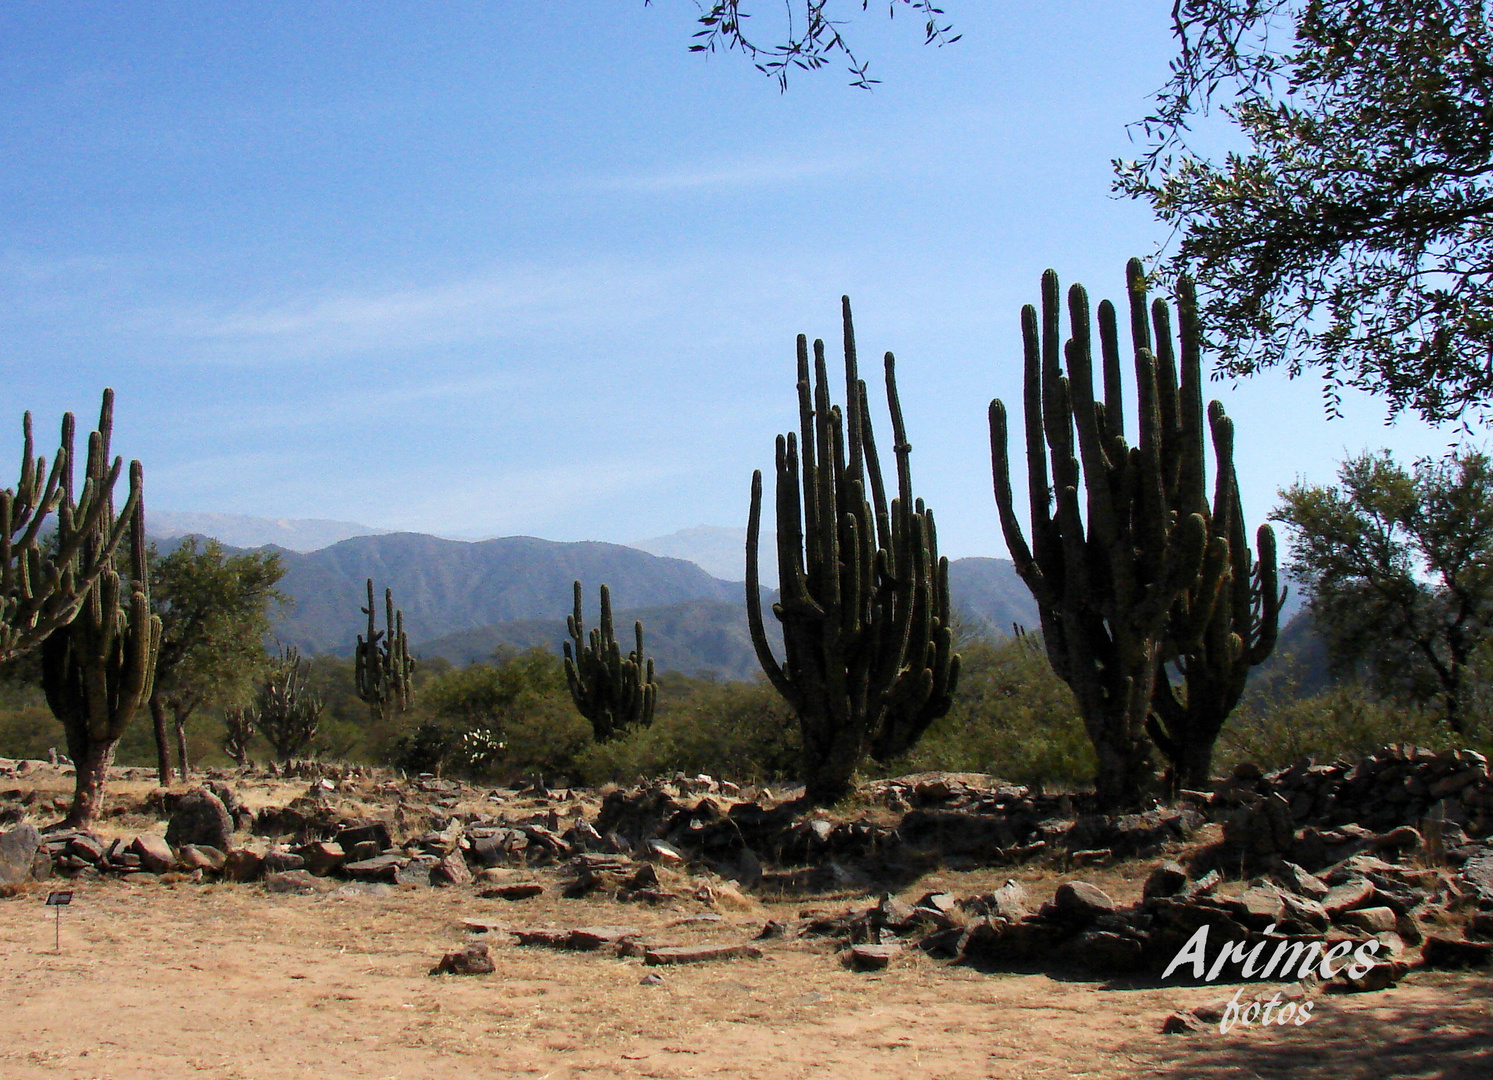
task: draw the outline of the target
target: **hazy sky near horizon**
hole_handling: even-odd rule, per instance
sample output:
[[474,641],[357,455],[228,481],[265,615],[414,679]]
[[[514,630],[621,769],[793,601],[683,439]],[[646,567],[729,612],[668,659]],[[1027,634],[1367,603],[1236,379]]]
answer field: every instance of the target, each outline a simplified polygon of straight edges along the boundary
[[[1164,79],[1171,50],[1167,3],[946,4],[961,42],[925,48],[917,20],[856,11],[850,33],[881,83],[872,93],[849,87],[841,65],[793,79],[786,95],[739,56],[688,54],[695,6],[685,0],[573,0],[567,3],[111,4],[58,2],[0,8],[0,259],[1,455],[19,449],[21,411],[33,410],[44,454],[64,409],[92,422],[103,385],[117,389],[115,450],[145,463],[149,507],[345,521],[466,538],[513,534],[629,542],[700,524],[744,525],[752,468],[772,469],[774,434],[796,427],[793,336],[823,337],[838,357],[840,295],[848,292],[883,445],[890,446],[878,357],[895,351],[916,490],[935,510],[946,555],[1005,555],[991,492],[986,404],[1000,395],[1020,414],[1019,306],[1036,301],[1043,268],[1121,300],[1125,258],[1153,253],[1167,235],[1145,208],[1110,195],[1111,159],[1136,154],[1126,130]],[[1386,427],[1382,402],[1349,397],[1344,420],[1324,420],[1319,383],[1270,375],[1210,388],[1237,422],[1236,460],[1248,519],[1259,522],[1293,480],[1330,481],[1343,454],[1384,446],[1407,458],[1443,452],[1458,436],[1406,418]]]

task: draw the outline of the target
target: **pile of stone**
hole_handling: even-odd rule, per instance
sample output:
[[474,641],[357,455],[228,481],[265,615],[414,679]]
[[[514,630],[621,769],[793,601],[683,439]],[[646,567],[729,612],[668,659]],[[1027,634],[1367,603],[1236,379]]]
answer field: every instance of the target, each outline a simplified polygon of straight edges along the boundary
[[953,868],[1016,864],[1055,853],[1078,864],[1154,854],[1190,837],[1207,819],[1196,806],[1160,807],[1142,813],[1112,816],[1081,812],[1082,802],[1069,795],[1050,795],[965,774],[931,774],[871,784],[863,795],[902,814],[896,824],[887,823],[885,814],[866,814],[855,820],[835,822],[819,812],[805,816],[798,805],[753,799],[730,803],[712,794],[693,798],[673,783],[656,782],[610,793],[604,800],[594,827],[611,839],[635,846],[659,838],[696,858],[728,866],[749,860],[786,867],[820,865],[829,860],[904,862],[930,856]]
[[[1459,873],[1356,854],[1316,876],[1297,864],[1283,863],[1272,875],[1254,880],[1235,896],[1222,894],[1223,876],[1215,869],[1192,881],[1180,864],[1164,862],[1148,877],[1141,902],[1123,907],[1094,884],[1078,880],[1062,883],[1049,903],[1035,906],[1022,886],[1013,881],[993,893],[961,899],[932,892],[911,906],[887,895],[874,908],[806,918],[794,926],[768,925],[767,936],[831,937],[856,956],[857,946],[899,947],[915,945],[929,954],[998,970],[1046,970],[1054,967],[1107,975],[1159,975],[1205,925],[1210,963],[1226,943],[1271,957],[1279,945],[1298,969],[1315,944],[1322,953],[1339,944],[1375,940],[1379,965],[1347,989],[1382,989],[1416,962],[1435,967],[1488,966],[1493,959],[1493,851],[1491,847],[1470,858]],[[1237,963],[1224,970],[1225,982],[1239,978]],[[1282,980],[1301,977],[1282,968],[1271,975]],[[1191,964],[1175,980],[1191,977]]]
[[1477,842],[1493,832],[1493,784],[1486,757],[1474,751],[1437,752],[1409,745],[1392,745],[1355,763],[1301,764],[1267,774],[1244,764],[1210,798],[1211,813],[1224,822],[1224,843],[1216,853],[1219,865],[1267,870],[1285,859],[1316,870],[1362,852],[1377,854],[1425,844],[1432,860],[1458,866],[1481,849]]

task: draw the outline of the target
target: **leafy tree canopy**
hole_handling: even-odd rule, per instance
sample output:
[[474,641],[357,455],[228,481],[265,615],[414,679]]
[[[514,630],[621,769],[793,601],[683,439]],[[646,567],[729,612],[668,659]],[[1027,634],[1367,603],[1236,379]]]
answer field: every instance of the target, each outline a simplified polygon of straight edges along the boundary
[[1440,704],[1453,731],[1463,732],[1470,668],[1480,647],[1493,639],[1493,462],[1483,453],[1467,452],[1419,462],[1408,471],[1383,451],[1345,461],[1336,486],[1296,485],[1282,493],[1284,503],[1275,516],[1294,527],[1289,570],[1312,596],[1311,606],[1336,666],[1361,672],[1378,690],[1410,701]]
[[270,629],[270,608],[287,600],[275,587],[285,572],[277,554],[250,552],[229,556],[216,540],[208,540],[200,550],[196,538],[188,538],[164,558],[151,552],[151,601],[164,626],[152,697],[169,705],[181,721],[202,701],[226,699],[243,690],[265,664],[264,640]]
[[[744,4],[739,0],[695,0],[700,13],[691,51],[705,53],[740,51],[762,72],[774,78],[781,90],[786,91],[789,76],[794,70],[811,71],[825,67],[836,56],[847,65],[852,85],[866,90],[879,81],[868,76],[868,62],[860,60],[842,32],[847,22],[837,12],[854,10],[854,0],[839,5],[830,0],[787,0],[776,7],[781,17],[769,27],[762,27],[768,36],[758,35],[751,3]],[[942,20],[944,11],[931,0],[886,0],[889,19],[905,8],[923,20],[925,44],[946,45],[960,39]],[[870,0],[859,0],[862,12],[870,8]]]
[[[1330,414],[1346,384],[1385,396],[1393,415],[1410,408],[1432,422],[1460,419],[1493,405],[1493,77],[1493,42],[1486,3],[1461,0],[1176,0],[1172,14],[1179,47],[1170,82],[1157,94],[1157,110],[1139,124],[1150,145],[1139,161],[1117,162],[1117,190],[1148,202],[1181,238],[1161,270],[1192,272],[1203,299],[1203,316],[1222,374],[1243,375],[1283,363],[1294,377],[1309,367],[1320,370]],[[1193,121],[1215,108],[1249,143],[1217,164],[1188,148]]]

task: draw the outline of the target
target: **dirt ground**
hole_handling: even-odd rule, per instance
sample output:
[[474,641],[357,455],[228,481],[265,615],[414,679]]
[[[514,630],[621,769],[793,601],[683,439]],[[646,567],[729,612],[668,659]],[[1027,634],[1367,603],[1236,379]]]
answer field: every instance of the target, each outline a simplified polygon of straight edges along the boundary
[[[770,917],[844,908],[853,901],[805,901],[726,913],[719,923],[682,923],[704,905],[667,909],[545,897],[519,902],[480,899],[469,889],[289,896],[268,894],[258,885],[103,882],[77,883],[74,904],[63,912],[59,953],[43,887],[0,902],[0,1073],[9,1080],[150,1080],[201,1075],[224,1079],[520,1077],[547,1080],[585,1076],[797,1078],[1275,1078],[1486,1078],[1493,1073],[1493,978],[1423,972],[1380,994],[1319,997],[1311,1022],[1300,1027],[1162,1036],[1159,1025],[1171,1010],[1228,996],[1235,988],[1181,988],[1066,981],[1043,975],[990,975],[905,953],[884,973],[847,971],[828,944],[769,941],[762,959],[648,969],[639,960],[520,947],[500,931],[474,936],[461,923],[469,917],[514,926],[637,925],[654,944],[746,940]],[[489,976],[430,976],[426,973],[444,951],[488,939],[498,970]]]

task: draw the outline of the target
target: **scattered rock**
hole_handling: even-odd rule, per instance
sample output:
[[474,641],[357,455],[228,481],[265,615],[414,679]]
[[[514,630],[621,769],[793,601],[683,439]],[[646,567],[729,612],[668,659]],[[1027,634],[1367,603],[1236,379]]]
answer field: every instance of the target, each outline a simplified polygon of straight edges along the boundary
[[495,971],[495,966],[486,944],[474,943],[460,950],[445,954],[440,961],[430,972],[432,976],[441,974],[470,975],[490,974]]
[[900,951],[898,946],[890,944],[860,944],[852,946],[848,953],[848,964],[856,971],[873,971],[886,969]]
[[1148,876],[1143,889],[1143,894],[1145,898],[1174,896],[1184,888],[1188,879],[1186,871],[1176,862],[1166,861],[1157,866]]
[[224,803],[211,791],[197,789],[188,792],[181,797],[170,819],[165,836],[166,842],[173,848],[189,845],[227,850],[231,846],[235,823]]
[[650,948],[644,952],[644,963],[650,966],[656,966],[748,958],[753,959],[762,957],[762,949],[749,944],[705,945]]
[[510,901],[516,901],[534,898],[544,894],[544,885],[532,882],[523,882],[499,885],[481,890],[478,895],[486,899],[500,899]]
[[41,844],[41,835],[35,827],[29,824],[20,824],[0,835],[0,886],[20,884],[31,879],[34,859]]
[[298,869],[265,874],[264,885],[268,892],[306,895],[330,892],[338,887],[335,882],[314,876],[304,869]]
[[150,834],[141,834],[134,839],[130,846],[129,851],[137,856],[143,869],[152,873],[163,873],[171,869],[175,861],[171,847],[163,837]]

